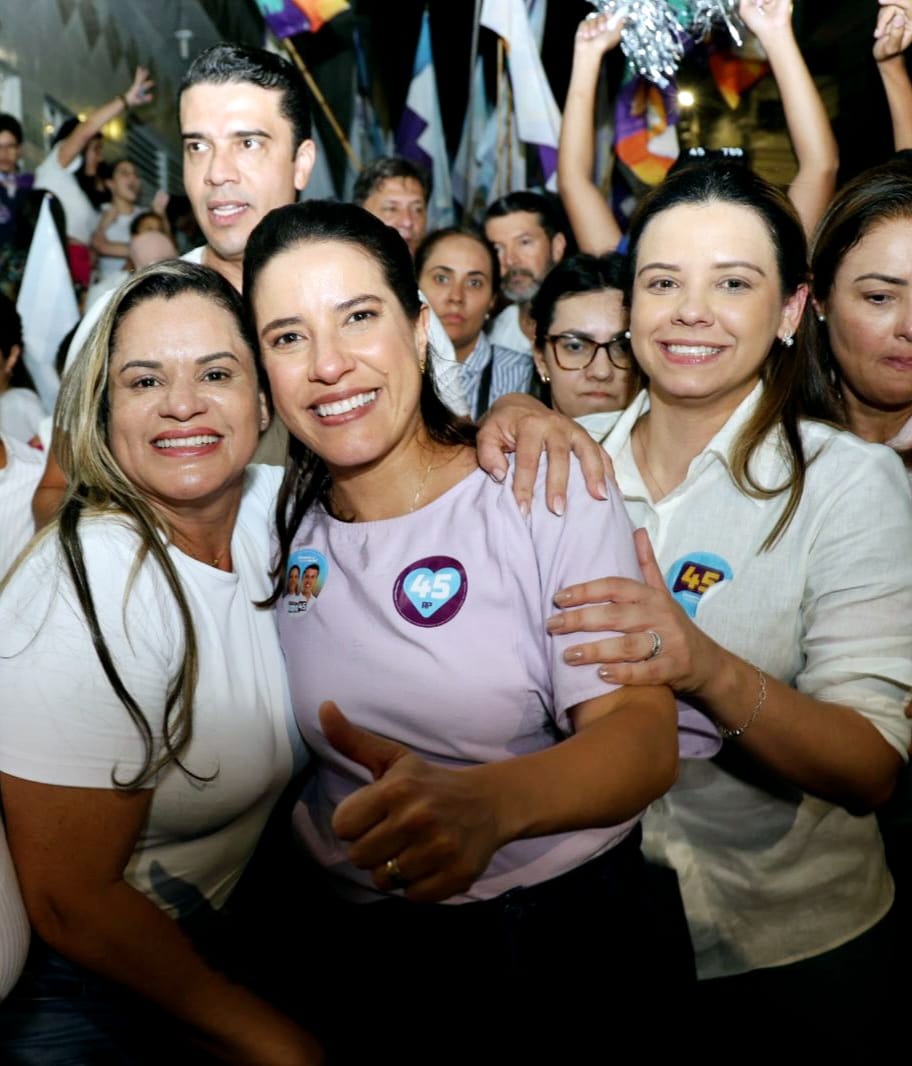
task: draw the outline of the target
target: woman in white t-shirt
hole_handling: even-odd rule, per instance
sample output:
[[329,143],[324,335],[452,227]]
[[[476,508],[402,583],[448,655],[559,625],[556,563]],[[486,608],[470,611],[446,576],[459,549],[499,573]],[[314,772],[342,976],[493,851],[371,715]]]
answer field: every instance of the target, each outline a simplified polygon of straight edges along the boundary
[[[645,799],[664,792],[675,759],[675,715],[664,691],[618,689],[593,702],[596,676],[570,668],[543,628],[554,590],[574,572],[580,580],[604,566],[630,574],[632,539],[616,493],[599,502],[588,497],[576,470],[571,477],[566,520],[548,513],[540,501],[524,514],[510,492],[478,470],[473,425],[450,414],[436,395],[428,368],[427,322],[407,247],[395,231],[354,205],[312,201],[274,210],[253,230],[245,252],[244,281],[277,411],[292,435],[291,452],[277,506],[278,547],[273,593],[297,722],[314,753],[315,771],[295,809],[295,831],[327,883],[316,928],[300,895],[302,928],[324,977],[302,997],[321,1016],[340,1061],[360,1062],[388,1052],[382,1033],[398,1003],[409,1003],[407,1030],[394,1052],[399,1063],[470,1061],[483,1039],[488,1057],[537,1062],[561,1054],[575,1062],[597,1053],[605,1036],[597,1003],[609,999],[627,1022],[612,1038],[617,1050],[639,1046],[638,1021],[652,993],[680,1004],[682,959],[671,943],[659,948],[635,826]],[[559,978],[577,1007],[572,1023],[543,1032],[521,1016],[524,1003]],[[606,968],[593,982],[585,968],[597,956]]]
[[684,764],[678,784],[646,816],[646,853],[678,871],[697,959],[700,995],[726,1053],[745,1038],[745,1003],[751,1010],[750,1045],[759,1058],[782,1051],[855,1060],[874,1053],[889,995],[891,883],[874,815],[864,814],[889,798],[909,742],[909,725],[902,713],[912,679],[912,508],[902,466],[893,454],[815,419],[835,419],[830,390],[808,346],[806,255],[801,223],[779,192],[736,163],[715,163],[682,170],[653,191],[640,206],[630,229],[630,327],[633,352],[648,383],[604,441],[637,532],[645,583],[606,579],[562,592],[552,631],[564,633],[608,626],[626,635],[574,648],[578,664],[602,663],[605,680],[630,684],[665,682],[710,711],[728,742],[713,763]]
[[131,86],[94,110],[84,119],[69,118],[57,132],[51,151],[38,167],[35,174],[35,187],[52,191],[64,207],[70,269],[74,282],[83,289],[89,286],[92,270],[92,238],[99,221],[99,208],[108,198],[107,190],[96,181],[99,165],[102,161],[103,143],[102,128],[110,120],[152,100],[151,90],[154,85],[144,67],[137,67]]
[[61,391],[57,415],[68,432],[60,458],[70,486],[57,520],[5,580],[0,597],[0,785],[7,836],[35,937],[23,977],[0,1011],[3,1062],[156,1062],[193,1040],[224,1061],[313,1064],[323,1059],[307,1032],[208,961],[199,944],[225,938],[219,913],[241,876],[276,799],[292,775],[296,749],[281,655],[271,615],[252,606],[268,594],[268,521],[276,490],[264,468],[246,468],[269,418],[240,299],[230,284],[207,268],[172,260],[133,275],[112,300]]

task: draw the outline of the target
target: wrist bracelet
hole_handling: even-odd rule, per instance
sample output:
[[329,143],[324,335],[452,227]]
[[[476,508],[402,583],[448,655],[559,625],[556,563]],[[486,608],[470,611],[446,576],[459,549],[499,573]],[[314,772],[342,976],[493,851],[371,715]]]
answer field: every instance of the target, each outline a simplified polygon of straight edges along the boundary
[[130,111],[130,105],[128,100],[125,94],[121,93],[117,95],[123,104],[125,111]]
[[765,673],[755,665],[751,664],[757,673],[759,680],[759,693],[755,704],[748,719],[741,727],[734,730],[717,723],[717,729],[721,737],[725,740],[737,738],[744,734],[757,718],[767,699],[767,685]]

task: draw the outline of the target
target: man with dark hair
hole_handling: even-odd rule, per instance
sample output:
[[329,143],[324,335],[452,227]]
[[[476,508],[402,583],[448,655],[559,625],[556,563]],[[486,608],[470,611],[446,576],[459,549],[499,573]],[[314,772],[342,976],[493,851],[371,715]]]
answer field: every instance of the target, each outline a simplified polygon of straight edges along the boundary
[[[184,145],[184,186],[194,214],[207,243],[184,254],[183,259],[212,267],[240,290],[242,285],[243,258],[249,234],[271,209],[293,203],[307,184],[315,161],[315,144],[310,138],[310,113],[307,88],[292,64],[265,50],[222,43],[206,49],[192,62],[180,87],[178,100],[181,135]],[[32,506],[39,526],[53,516],[66,485],[59,467],[50,454],[46,472]],[[287,435],[276,419],[257,452],[257,461],[283,463]],[[103,295],[83,318],[69,347],[67,366],[74,360],[110,298]]]
[[203,51],[192,63],[179,89],[179,118],[184,150],[184,185],[198,223],[208,243],[202,250],[184,257],[213,267],[241,289],[243,255],[250,232],[270,209],[294,202],[309,180],[315,160],[315,144],[310,138],[310,113],[306,85],[286,60],[264,50],[222,43]]
[[16,214],[34,182],[34,176],[29,173],[20,173],[19,168],[22,148],[23,132],[19,121],[12,115],[0,113],[0,247],[11,242],[14,235]]
[[430,193],[430,184],[427,174],[410,161],[400,157],[383,156],[367,164],[358,177],[353,190],[353,201],[398,231],[405,241],[413,255],[425,235],[427,224],[427,206]]
[[484,221],[484,232],[497,251],[501,269],[501,292],[510,304],[496,319],[490,331],[490,341],[518,351],[531,351],[535,328],[530,313],[531,302],[550,269],[563,258],[567,243],[561,211],[548,196],[524,190],[508,194],[495,201],[488,207]]

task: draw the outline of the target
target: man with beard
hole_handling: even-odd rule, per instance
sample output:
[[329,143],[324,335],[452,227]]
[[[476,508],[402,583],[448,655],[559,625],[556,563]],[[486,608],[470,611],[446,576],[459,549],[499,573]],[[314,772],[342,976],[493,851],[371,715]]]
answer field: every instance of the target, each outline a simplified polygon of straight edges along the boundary
[[563,258],[567,242],[559,209],[547,196],[524,190],[507,194],[492,203],[486,211],[483,231],[498,253],[501,272],[501,292],[510,305],[495,319],[489,334],[491,343],[518,351],[531,352],[534,335],[534,324],[530,315],[530,304],[545,277],[554,265]]

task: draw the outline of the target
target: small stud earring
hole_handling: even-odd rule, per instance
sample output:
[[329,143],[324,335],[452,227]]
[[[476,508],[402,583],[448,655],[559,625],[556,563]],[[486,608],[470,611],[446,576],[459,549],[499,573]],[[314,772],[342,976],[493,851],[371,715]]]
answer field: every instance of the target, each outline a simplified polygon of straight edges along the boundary
[[629,329],[624,332],[624,337],[627,341],[631,339],[631,333]]
[[781,338],[781,342],[784,346],[789,348],[793,346],[794,342],[792,335],[788,333]]
[[550,376],[544,372],[540,370],[539,375],[542,382],[547,384],[550,383]]
[[820,323],[825,323],[826,321],[826,316],[824,313],[820,312],[817,314],[817,318]]

